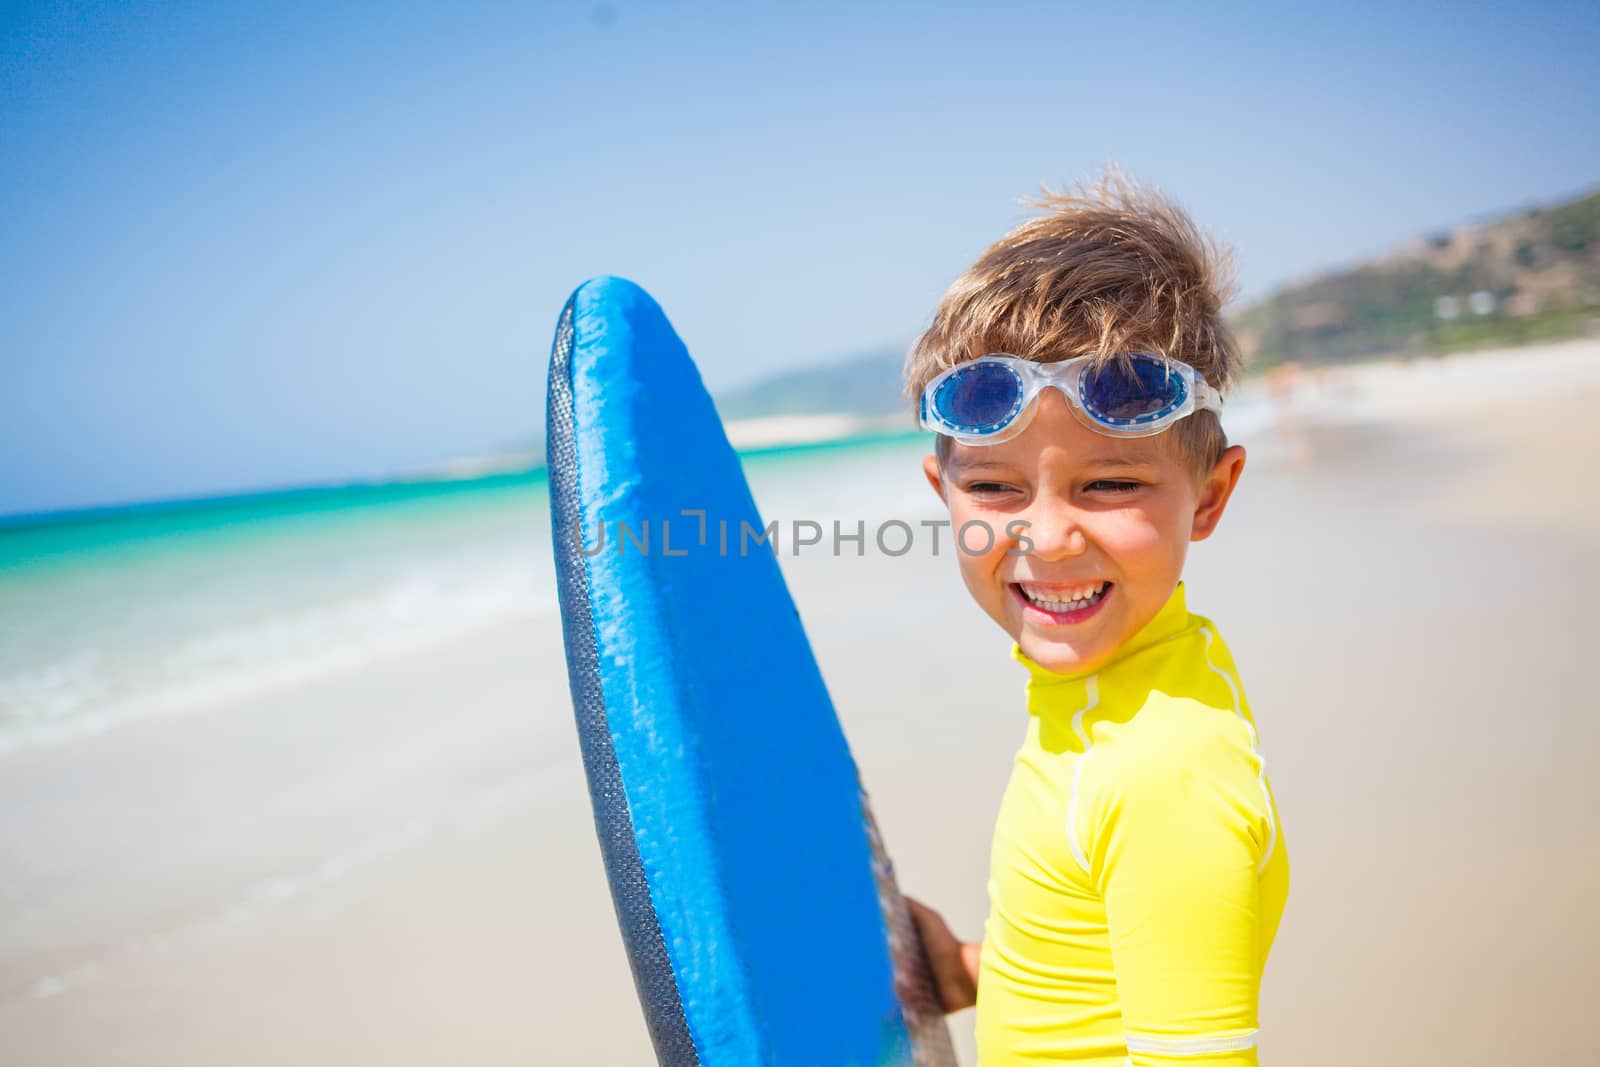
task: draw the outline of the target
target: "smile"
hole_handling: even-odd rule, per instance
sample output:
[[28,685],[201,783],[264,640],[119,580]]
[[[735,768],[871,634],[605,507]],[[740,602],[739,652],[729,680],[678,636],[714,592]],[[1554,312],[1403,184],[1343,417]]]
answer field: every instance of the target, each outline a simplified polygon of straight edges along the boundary
[[1085,583],[1075,586],[1049,585],[1041,583],[1010,583],[1009,587],[1024,607],[1024,615],[1035,621],[1053,624],[1071,624],[1083,622],[1095,614],[1114,588],[1114,583],[1107,582]]

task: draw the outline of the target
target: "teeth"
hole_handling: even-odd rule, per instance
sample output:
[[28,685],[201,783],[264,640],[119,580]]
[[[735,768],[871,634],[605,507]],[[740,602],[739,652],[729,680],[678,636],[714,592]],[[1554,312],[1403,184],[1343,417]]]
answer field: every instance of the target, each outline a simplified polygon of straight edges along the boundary
[[1025,596],[1032,602],[1056,611],[1066,611],[1079,610],[1096,602],[1102,595],[1106,587],[1106,583],[1098,583],[1063,592],[1035,591],[1025,585],[1021,586]]

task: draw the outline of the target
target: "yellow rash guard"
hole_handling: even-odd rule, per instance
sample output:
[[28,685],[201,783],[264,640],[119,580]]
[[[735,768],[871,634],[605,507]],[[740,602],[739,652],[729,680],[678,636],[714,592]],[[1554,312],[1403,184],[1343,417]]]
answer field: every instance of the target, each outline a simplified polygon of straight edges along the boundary
[[1003,800],[995,831],[977,1001],[977,1040],[982,1067],[1061,1061],[1113,1067],[1238,1067],[1256,1063],[1260,978],[1288,895],[1289,862],[1248,705],[1228,649],[1209,620],[1187,612],[1182,582],[1160,612],[1095,673],[1079,676],[1050,673],[1014,646],[1012,655],[1027,668],[1029,725]]

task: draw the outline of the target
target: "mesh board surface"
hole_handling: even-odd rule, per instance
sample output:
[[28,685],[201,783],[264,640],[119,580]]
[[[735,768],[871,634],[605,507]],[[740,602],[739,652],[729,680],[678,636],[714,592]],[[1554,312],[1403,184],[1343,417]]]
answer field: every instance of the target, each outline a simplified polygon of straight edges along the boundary
[[585,559],[577,542],[558,533],[579,528],[580,506],[572,382],[573,300],[569,300],[561,315],[552,350],[547,397],[547,457],[557,573],[570,685],[596,826],[617,916],[629,951],[630,965],[657,1056],[662,1065],[693,1067],[699,1064],[650,896],[611,739],[600,678]]

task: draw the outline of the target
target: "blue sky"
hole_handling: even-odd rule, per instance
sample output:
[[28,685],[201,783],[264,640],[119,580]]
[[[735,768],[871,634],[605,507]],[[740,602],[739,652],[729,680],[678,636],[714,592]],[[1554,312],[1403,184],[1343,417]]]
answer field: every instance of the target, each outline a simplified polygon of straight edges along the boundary
[[1600,181],[1600,15],[1593,4],[1240,6],[1100,4],[610,3],[6,5],[0,24],[0,450],[0,514],[384,475],[537,437],[549,335],[566,293],[594,273],[627,274],[657,294],[716,390],[786,367],[909,342],[954,274],[1023,214],[1018,198],[1114,162],[1175,196],[1237,249],[1246,297],[1450,224],[1582,191]]

